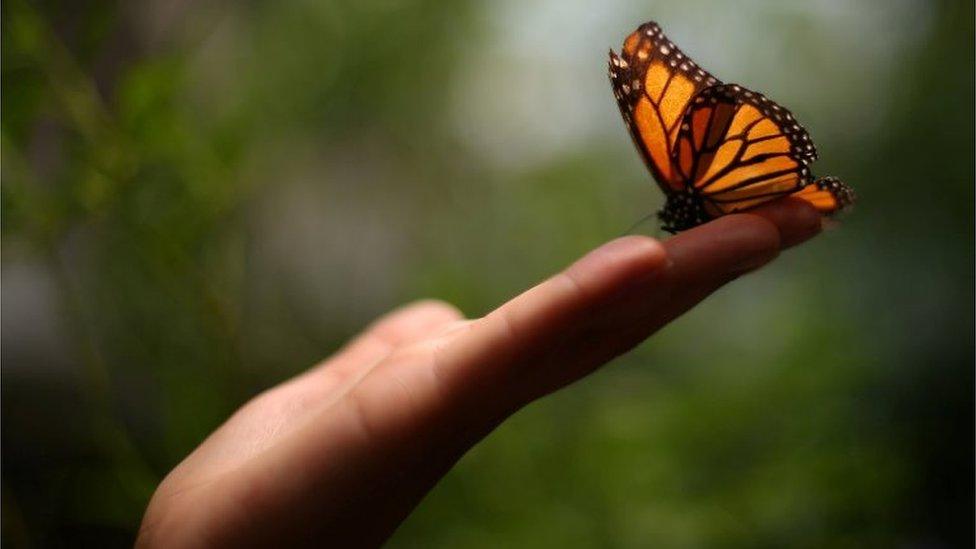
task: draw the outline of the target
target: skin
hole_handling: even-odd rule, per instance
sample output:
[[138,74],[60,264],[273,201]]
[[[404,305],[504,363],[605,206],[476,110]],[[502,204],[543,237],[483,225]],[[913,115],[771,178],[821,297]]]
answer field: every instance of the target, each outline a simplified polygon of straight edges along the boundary
[[561,272],[525,292],[481,318],[466,320],[454,306],[438,301],[418,301],[386,314],[333,356],[308,371],[265,392],[244,405],[168,475],[155,492],[143,520],[136,547],[374,546],[383,543],[455,462],[510,415],[532,401],[581,378],[630,349],[725,284],[775,258],[781,250],[807,240],[821,230],[821,216],[805,202],[789,198],[747,213],[728,215],[660,242],[644,236],[626,236],[593,250]]

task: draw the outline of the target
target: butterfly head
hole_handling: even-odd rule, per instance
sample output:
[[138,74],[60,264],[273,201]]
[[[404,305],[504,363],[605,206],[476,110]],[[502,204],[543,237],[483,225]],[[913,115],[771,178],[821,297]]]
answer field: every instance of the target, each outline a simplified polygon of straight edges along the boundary
[[662,228],[672,234],[700,225],[709,219],[700,196],[691,192],[677,192],[669,194],[663,209],[658,212],[658,217],[663,224]]

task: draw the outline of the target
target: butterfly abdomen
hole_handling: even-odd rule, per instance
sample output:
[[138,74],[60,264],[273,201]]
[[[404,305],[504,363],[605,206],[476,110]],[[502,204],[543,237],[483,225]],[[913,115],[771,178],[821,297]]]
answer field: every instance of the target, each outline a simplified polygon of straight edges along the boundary
[[710,216],[707,214],[704,203],[700,195],[693,191],[685,191],[668,194],[664,207],[657,215],[662,224],[662,229],[673,234],[696,226],[708,220]]

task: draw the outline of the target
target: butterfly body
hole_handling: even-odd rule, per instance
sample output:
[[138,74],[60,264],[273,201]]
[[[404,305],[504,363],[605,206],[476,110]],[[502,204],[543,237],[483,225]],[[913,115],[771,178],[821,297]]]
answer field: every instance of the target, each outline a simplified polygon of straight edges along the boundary
[[663,224],[662,229],[674,233],[694,227],[710,219],[702,197],[694,191],[682,191],[668,194],[666,200],[664,208],[657,213],[658,217]]
[[655,22],[643,24],[626,39],[620,55],[610,51],[609,74],[614,94],[624,120],[643,159],[666,196],[665,206],[658,214],[666,230],[674,232],[690,228],[725,214],[746,210],[783,196],[792,195],[809,202],[824,214],[831,214],[854,202],[854,192],[836,178],[814,179],[808,166],[818,157],[812,141],[790,112],[761,94],[736,84],[725,84],[700,67],[667,38]]

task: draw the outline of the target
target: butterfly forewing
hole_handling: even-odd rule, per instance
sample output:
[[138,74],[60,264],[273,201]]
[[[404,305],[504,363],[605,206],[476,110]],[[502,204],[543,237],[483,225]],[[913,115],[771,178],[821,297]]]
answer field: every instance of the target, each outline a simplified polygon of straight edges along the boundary
[[642,25],[626,39],[620,55],[610,52],[610,78],[619,107],[636,145],[655,178],[665,192],[681,189],[682,183],[673,161],[671,152],[678,135],[678,129],[682,118],[693,98],[703,89],[719,82],[690,59],[666,37],[656,23],[650,22]]

